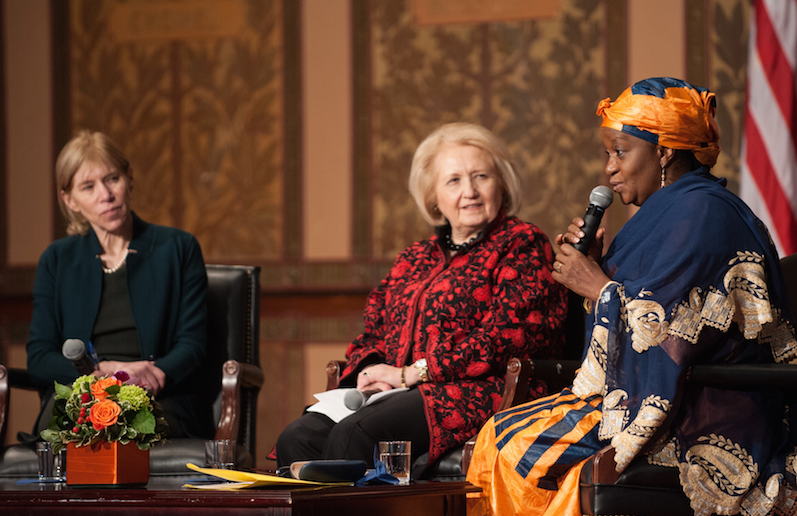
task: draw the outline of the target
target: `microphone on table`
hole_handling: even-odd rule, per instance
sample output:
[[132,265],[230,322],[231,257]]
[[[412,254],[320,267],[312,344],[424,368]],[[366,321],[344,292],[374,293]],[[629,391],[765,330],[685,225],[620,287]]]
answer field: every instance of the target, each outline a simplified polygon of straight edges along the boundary
[[613,192],[609,187],[601,185],[594,188],[589,195],[590,204],[583,218],[585,223],[583,228],[581,228],[585,236],[572,246],[586,256],[600,224],[603,215],[606,208],[610,206],[613,200]]
[[87,351],[84,342],[79,339],[68,339],[63,343],[62,350],[62,354],[74,364],[77,370],[80,375],[86,375],[90,374],[96,369],[96,365]]
[[351,389],[344,395],[344,404],[348,409],[356,411],[364,405],[365,405],[370,396],[383,391],[376,390],[362,391],[356,389]]

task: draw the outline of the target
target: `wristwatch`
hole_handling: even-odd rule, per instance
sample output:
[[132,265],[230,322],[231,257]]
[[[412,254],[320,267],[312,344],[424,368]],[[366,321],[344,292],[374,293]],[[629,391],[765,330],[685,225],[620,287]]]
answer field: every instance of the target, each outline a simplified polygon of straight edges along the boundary
[[412,364],[418,371],[421,383],[425,383],[429,381],[428,372],[427,359],[423,358],[418,360]]

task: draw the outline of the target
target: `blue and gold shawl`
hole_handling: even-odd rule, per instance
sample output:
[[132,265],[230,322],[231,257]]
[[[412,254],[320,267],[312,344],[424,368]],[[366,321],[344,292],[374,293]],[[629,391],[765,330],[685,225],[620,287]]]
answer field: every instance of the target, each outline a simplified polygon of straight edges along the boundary
[[794,483],[794,470],[784,453],[783,402],[776,392],[729,391],[684,384],[685,371],[693,364],[793,362],[797,356],[797,345],[777,255],[765,227],[741,201],[704,167],[683,176],[677,181],[652,195],[616,236],[601,265],[612,281],[605,287],[587,324],[592,328],[583,364],[572,390],[581,397],[597,394],[603,395],[602,420],[597,431],[600,440],[611,440],[620,472],[638,455],[651,452],[648,461],[679,468],[681,483],[697,514],[735,514],[742,506],[749,514],[766,514],[794,492],[784,483],[784,474]]

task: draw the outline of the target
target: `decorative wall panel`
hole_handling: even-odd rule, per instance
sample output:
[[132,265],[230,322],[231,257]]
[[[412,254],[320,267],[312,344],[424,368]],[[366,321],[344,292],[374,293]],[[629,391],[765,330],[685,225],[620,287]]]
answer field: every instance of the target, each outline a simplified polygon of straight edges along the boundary
[[410,0],[378,0],[370,1],[372,102],[371,137],[373,185],[372,256],[391,260],[405,246],[432,233],[407,191],[407,181],[413,152],[425,136],[441,124],[454,121],[470,121],[486,126],[505,141],[516,158],[523,178],[524,206],[518,216],[539,225],[551,237],[565,228],[572,217],[582,212],[591,187],[601,182],[603,159],[595,111],[598,101],[605,96],[604,3],[590,0],[566,0],[554,18],[497,23],[421,26],[415,21]]
[[710,82],[707,86],[716,93],[718,101],[717,120],[719,126],[721,153],[713,170],[714,174],[728,179],[728,188],[738,194],[739,186],[740,156],[746,97],[746,84],[749,26],[751,3],[747,0],[713,0],[708,2],[710,19],[709,60],[709,74]]
[[180,227],[198,237],[207,262],[231,260],[254,261],[281,258],[283,242],[282,198],[283,163],[282,28],[281,2],[276,0],[129,1],[107,0],[72,0],[70,14],[71,126],[73,133],[83,128],[105,132],[122,146],[134,166],[135,187],[132,205],[145,220]]

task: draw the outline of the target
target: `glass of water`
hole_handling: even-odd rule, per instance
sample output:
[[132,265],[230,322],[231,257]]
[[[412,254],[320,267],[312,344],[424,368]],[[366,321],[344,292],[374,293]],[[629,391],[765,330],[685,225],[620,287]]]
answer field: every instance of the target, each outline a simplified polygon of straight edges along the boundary
[[42,441],[36,443],[39,467],[38,472],[38,477],[41,482],[62,482],[66,481],[66,449],[62,448],[58,454],[54,453],[50,442]]
[[220,440],[209,440],[205,442],[206,463],[208,468],[223,469],[234,469],[235,463],[236,440],[222,439]]
[[385,464],[386,472],[392,475],[398,479],[400,485],[407,485],[410,481],[411,459],[411,441],[381,441],[378,443],[380,460]]

